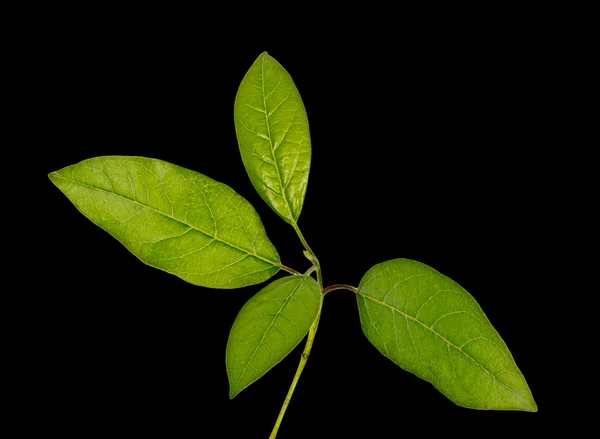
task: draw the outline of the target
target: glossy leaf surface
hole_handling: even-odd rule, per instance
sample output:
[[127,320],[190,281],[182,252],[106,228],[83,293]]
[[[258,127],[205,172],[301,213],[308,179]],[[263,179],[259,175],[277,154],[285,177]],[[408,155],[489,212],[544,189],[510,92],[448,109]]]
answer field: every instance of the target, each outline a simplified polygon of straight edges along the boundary
[[412,260],[396,259],[376,265],[367,272],[360,283],[357,299],[362,327],[366,336],[377,349],[397,365],[431,383],[442,393],[457,404],[469,408],[486,409],[537,411],[537,407],[527,384],[506,345],[489,321],[473,297],[457,283],[426,265]]
[[89,159],[50,174],[50,179],[73,203],[81,213],[113,236],[145,263],[173,274],[193,284],[216,288],[235,288],[258,283],[270,278],[279,270],[280,258],[267,236],[257,213],[249,203],[232,189],[201,174],[160,160],[139,157],[108,156]]
[[273,58],[264,52],[257,59],[244,77],[236,95],[234,117],[237,137],[243,162],[254,187],[267,204],[288,223],[296,222],[301,212],[306,191],[311,159],[311,145],[307,115],[299,93],[289,73]]
[[231,329],[226,350],[226,363],[230,386],[230,398],[234,397],[245,388],[261,377],[290,353],[307,334],[321,307],[323,295],[317,283],[312,277],[295,275],[276,280],[263,289],[248,301],[241,309]]

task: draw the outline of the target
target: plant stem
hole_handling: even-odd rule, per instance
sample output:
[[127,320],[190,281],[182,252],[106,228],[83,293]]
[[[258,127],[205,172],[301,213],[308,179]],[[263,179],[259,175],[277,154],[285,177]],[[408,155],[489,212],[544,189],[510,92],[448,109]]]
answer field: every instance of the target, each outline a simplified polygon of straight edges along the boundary
[[316,265],[317,281],[322,289],[323,285],[322,274],[320,264],[317,257],[308,244],[296,222],[295,221],[292,225],[304,247],[312,256],[314,259],[315,267]]
[[[277,419],[269,439],[275,439],[286,411],[301,375],[304,369],[313,345],[321,315],[321,309],[319,312],[309,331],[307,341],[296,372]],[[323,290],[323,282],[321,269],[319,261],[307,242],[295,221],[291,223],[305,249],[311,255],[310,259],[314,265],[304,274],[309,275],[316,270],[317,276],[317,281],[321,290]],[[281,266],[280,268],[292,273],[288,267]],[[297,272],[292,274],[301,274]]]
[[304,276],[309,276],[312,272],[316,270],[317,268],[314,264],[312,267],[307,270],[304,274]]
[[318,283],[322,289],[323,283],[322,274],[320,265],[317,265],[316,271],[317,275],[317,279]]
[[290,387],[283,404],[276,422],[269,438],[270,439],[275,439],[283,418],[291,399],[297,384],[305,366],[312,348],[312,347],[317,330],[320,319],[321,312],[320,310],[318,315],[310,329],[305,347],[300,360],[297,370]]
[[359,294],[358,289],[354,287],[348,285],[342,284],[335,284],[323,289],[323,295],[335,290],[344,289],[352,291],[357,294]]

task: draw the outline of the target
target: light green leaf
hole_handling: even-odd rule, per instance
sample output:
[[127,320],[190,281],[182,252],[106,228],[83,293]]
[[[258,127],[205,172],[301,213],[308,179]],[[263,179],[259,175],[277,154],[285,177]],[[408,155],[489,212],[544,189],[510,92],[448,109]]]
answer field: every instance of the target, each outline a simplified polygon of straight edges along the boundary
[[301,212],[306,191],[311,160],[311,145],[307,115],[299,93],[288,72],[273,58],[264,51],[246,73],[236,95],[234,117],[237,137],[243,161],[252,183],[257,191],[270,207],[287,222],[292,224],[297,221]]
[[438,390],[458,405],[470,408],[484,409],[537,411],[537,407],[527,384],[506,345],[489,321],[473,297],[457,283],[426,265],[415,261],[404,259],[396,259],[373,266],[363,277],[358,288],[357,299],[362,327],[366,336],[380,352],[402,368],[433,384]]
[[233,324],[229,337],[226,350],[226,363],[230,386],[230,398],[234,397],[244,389],[262,376],[291,352],[306,335],[317,316],[321,306],[323,296],[318,284],[312,277],[295,275],[279,279],[266,286],[243,306]]
[[196,172],[159,160],[139,157],[107,156],[89,159],[50,174],[50,178],[84,215],[118,240],[144,263],[171,273],[193,284],[216,288],[236,288],[261,282],[273,276],[281,267],[279,255],[269,240],[258,215],[251,205],[231,188]]

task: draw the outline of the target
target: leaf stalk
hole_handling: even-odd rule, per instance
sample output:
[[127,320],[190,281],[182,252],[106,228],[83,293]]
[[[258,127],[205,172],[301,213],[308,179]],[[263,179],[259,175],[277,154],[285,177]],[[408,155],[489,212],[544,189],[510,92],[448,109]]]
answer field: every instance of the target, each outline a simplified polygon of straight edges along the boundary
[[308,243],[304,237],[297,223],[293,221],[292,226],[296,232],[305,249],[311,255],[313,263],[316,268],[317,277],[317,281],[322,289],[323,287],[323,282],[321,268],[319,261],[315,254],[310,247]]
[[359,294],[359,293],[358,289],[352,286],[343,284],[334,284],[322,290],[324,295],[332,291],[341,289],[345,289],[354,292],[355,294]]
[[278,267],[283,270],[294,275],[301,275],[303,274],[293,269],[282,264],[281,263]]

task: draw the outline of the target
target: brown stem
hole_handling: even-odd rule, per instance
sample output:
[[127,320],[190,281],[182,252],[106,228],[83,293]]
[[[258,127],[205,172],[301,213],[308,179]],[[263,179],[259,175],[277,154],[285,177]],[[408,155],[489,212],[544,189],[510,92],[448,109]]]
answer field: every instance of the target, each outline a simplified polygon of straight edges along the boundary
[[342,284],[335,284],[323,289],[323,295],[335,290],[344,289],[352,291],[357,294],[359,293],[357,288],[348,285]]

